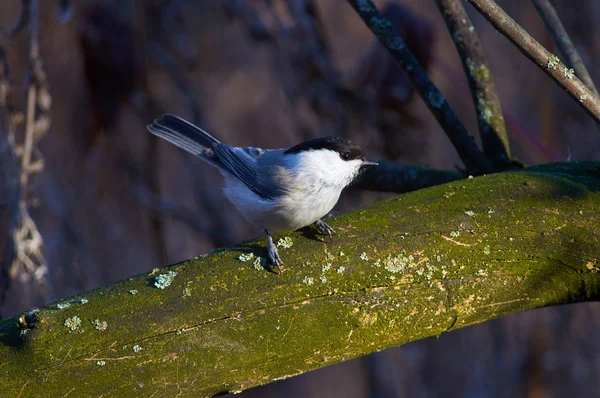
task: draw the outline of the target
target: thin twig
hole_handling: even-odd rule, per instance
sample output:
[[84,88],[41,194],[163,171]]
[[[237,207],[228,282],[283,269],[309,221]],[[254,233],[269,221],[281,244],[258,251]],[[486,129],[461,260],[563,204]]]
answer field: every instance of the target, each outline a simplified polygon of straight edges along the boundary
[[588,88],[593,91],[596,96],[598,96],[598,92],[590,75],[584,63],[564,27],[552,3],[548,0],[532,0],[537,10],[553,37],[563,57],[567,59],[569,65],[574,68],[575,72]]
[[555,80],[555,82],[565,89],[593,118],[600,122],[600,98],[595,95],[583,82],[576,77],[573,69],[569,69],[567,66],[560,62],[559,58],[552,54],[547,50],[510,17],[494,0],[468,0],[495,28],[517,46],[521,52],[531,60]]
[[461,0],[435,0],[438,6],[459,53],[467,78],[476,110],[483,151],[498,169],[507,165],[510,159],[510,146],[500,101],[497,95],[494,82],[485,56],[484,51],[474,27],[463,5]]
[[433,83],[415,57],[407,47],[404,41],[394,30],[390,21],[382,15],[370,0],[347,0],[369,28],[373,32],[395,60],[403,69],[410,79],[417,91],[445,131],[465,165],[472,175],[490,172],[492,168],[491,162],[477,146],[473,138],[460,121],[448,103],[445,97]]
[[464,177],[457,171],[431,169],[420,166],[414,166],[381,160],[377,160],[379,166],[366,169],[358,178],[352,187],[363,189],[386,192],[403,193],[412,191],[461,179]]
[[28,211],[28,188],[30,176],[38,174],[43,166],[43,160],[36,146],[37,141],[48,131],[50,124],[50,112],[51,100],[40,56],[39,43],[39,0],[23,0],[23,7],[29,11],[28,22],[30,35],[29,46],[29,75],[23,146],[20,152],[21,160],[19,179],[20,192],[18,225],[13,233],[13,237],[16,253],[9,274],[12,279],[18,276],[27,281],[32,276],[35,281],[47,288],[47,300],[55,298],[51,284],[47,276],[48,269],[43,254],[43,238]]
[[31,75],[28,87],[26,116],[25,135],[23,153],[21,161],[21,168],[20,181],[22,192],[25,192],[29,174],[29,163],[30,165],[34,141],[34,134],[36,114],[37,86],[34,81],[34,71],[36,67],[35,63],[39,62],[39,22],[37,18],[38,4],[38,0],[33,0],[29,2],[30,14],[29,20],[30,38],[29,58]]

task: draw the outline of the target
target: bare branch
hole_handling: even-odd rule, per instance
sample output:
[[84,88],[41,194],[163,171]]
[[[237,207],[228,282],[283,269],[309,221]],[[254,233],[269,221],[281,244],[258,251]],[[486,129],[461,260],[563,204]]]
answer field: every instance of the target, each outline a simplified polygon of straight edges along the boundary
[[476,110],[483,151],[486,156],[499,168],[505,167],[509,164],[510,156],[510,145],[500,101],[497,95],[494,82],[483,49],[473,25],[463,5],[461,0],[435,0],[438,6],[458,51],[469,85]]
[[494,0],[468,0],[495,28],[517,46],[521,52],[536,64],[540,68],[554,79],[556,83],[566,90],[595,120],[600,121],[600,98],[595,95],[580,79],[575,76],[575,72],[559,61],[559,58],[552,54],[547,50],[510,17]]
[[370,0],[347,0],[396,61],[403,69],[414,85],[417,91],[436,118],[448,136],[468,170],[472,174],[478,174],[490,172],[492,168],[491,162],[481,151],[477,146],[473,138],[460,121],[448,103],[445,97],[433,83],[415,57],[407,47],[404,41],[394,30],[390,21],[382,15]]
[[578,52],[565,29],[552,3],[548,0],[532,0],[536,8],[554,39],[563,57],[567,59],[568,63],[575,71],[584,84],[598,96],[598,92],[590,75]]

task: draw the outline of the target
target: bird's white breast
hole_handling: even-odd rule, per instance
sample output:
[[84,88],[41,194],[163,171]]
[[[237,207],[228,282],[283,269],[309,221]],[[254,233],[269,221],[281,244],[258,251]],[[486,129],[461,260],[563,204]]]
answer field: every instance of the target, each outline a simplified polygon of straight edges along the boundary
[[264,199],[248,188],[244,183],[232,176],[224,173],[225,181],[224,194],[247,220],[258,227],[274,232],[280,232],[294,230],[311,224],[323,217],[332,210],[339,198],[342,190],[350,183],[357,174],[361,161],[343,161],[335,151],[308,151],[297,155],[284,158],[289,162],[282,165],[264,162],[259,171],[263,175],[270,175],[268,184],[272,184],[276,191],[282,193],[273,199]]
[[312,191],[296,191],[271,200],[265,200],[249,189],[240,181],[234,177],[225,176],[224,192],[227,198],[248,221],[258,227],[273,232],[281,232],[294,230],[312,224],[330,212],[338,201],[342,188],[326,187]]

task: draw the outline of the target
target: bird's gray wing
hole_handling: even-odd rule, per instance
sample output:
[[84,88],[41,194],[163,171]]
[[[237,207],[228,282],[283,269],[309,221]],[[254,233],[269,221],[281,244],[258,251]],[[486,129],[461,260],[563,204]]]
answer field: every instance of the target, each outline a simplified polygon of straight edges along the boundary
[[259,183],[258,172],[258,159],[266,152],[262,149],[253,147],[236,147],[225,144],[214,144],[213,149],[215,154],[224,169],[244,183],[247,187],[260,196],[265,199],[274,199],[274,191],[267,186]]

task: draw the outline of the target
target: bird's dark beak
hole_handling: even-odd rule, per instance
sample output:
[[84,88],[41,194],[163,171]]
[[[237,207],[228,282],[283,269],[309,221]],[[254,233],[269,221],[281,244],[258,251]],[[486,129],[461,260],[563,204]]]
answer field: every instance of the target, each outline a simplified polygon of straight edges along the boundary
[[371,161],[364,159],[363,160],[360,167],[362,168],[366,168],[372,166],[378,166],[378,163],[376,162]]

